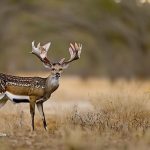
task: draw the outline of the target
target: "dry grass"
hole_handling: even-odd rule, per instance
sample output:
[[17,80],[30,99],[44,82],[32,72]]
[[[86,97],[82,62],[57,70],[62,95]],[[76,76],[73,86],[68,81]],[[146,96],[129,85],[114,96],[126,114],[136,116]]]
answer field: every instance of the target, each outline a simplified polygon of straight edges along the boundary
[[30,132],[30,118],[28,105],[14,105],[10,103],[8,104],[0,110],[0,133],[6,133],[7,137],[0,137],[0,145],[1,149],[15,149],[20,150],[29,149],[65,149],[69,150],[92,149],[106,149],[131,150],[135,149],[140,150],[142,149],[147,150],[150,148],[150,94],[147,92],[150,88],[150,81],[129,81],[119,80],[113,83],[104,79],[90,79],[87,81],[83,81],[77,78],[68,78],[63,78],[59,90],[51,97],[52,101],[45,102],[45,111],[49,128],[48,133],[44,131],[40,117],[37,114],[35,119],[36,129],[34,133]]

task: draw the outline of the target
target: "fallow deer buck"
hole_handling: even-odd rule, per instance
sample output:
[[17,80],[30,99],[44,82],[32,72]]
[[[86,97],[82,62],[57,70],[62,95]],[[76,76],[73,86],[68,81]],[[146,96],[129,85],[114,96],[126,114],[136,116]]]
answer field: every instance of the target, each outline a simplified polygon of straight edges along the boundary
[[34,124],[35,106],[36,104],[43,121],[43,125],[46,130],[47,126],[43,108],[43,102],[44,102],[49,99],[51,95],[59,86],[59,79],[63,69],[67,68],[69,63],[80,58],[81,50],[83,45],[75,43],[74,45],[70,44],[69,50],[70,54],[70,58],[69,60],[65,60],[65,58],[64,58],[59,61],[54,63],[50,61],[47,57],[47,53],[51,43],[50,42],[42,46],[39,43],[36,48],[33,40],[32,45],[32,51],[31,53],[35,55],[43,62],[44,66],[50,70],[50,74],[47,78],[35,77],[23,77],[8,75],[1,73],[0,74],[0,107],[1,107],[9,100],[15,103],[26,103],[26,102],[30,104],[30,111],[32,122],[32,130],[34,130]]

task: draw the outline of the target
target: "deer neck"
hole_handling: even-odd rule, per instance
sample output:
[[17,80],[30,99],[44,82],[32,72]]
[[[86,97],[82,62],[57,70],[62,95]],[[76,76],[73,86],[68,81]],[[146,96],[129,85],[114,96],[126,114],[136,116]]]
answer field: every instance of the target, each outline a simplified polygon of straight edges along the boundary
[[59,79],[60,78],[56,77],[50,75],[47,79],[46,86],[46,91],[51,92],[51,93],[55,91],[59,86]]

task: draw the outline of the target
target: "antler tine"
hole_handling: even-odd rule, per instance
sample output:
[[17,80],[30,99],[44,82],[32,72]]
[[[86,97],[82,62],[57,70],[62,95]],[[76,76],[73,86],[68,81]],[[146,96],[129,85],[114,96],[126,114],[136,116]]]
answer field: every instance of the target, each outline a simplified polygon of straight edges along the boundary
[[67,64],[71,62],[80,58],[80,56],[82,48],[82,44],[78,43],[80,44],[78,44],[75,42],[74,46],[71,42],[70,44],[69,51],[70,55],[70,59],[67,61],[63,60],[65,61],[63,63]]
[[38,43],[37,48],[40,48],[40,43]]
[[32,45],[32,52],[31,53],[37,56],[43,63],[46,68],[50,68],[51,67],[51,63],[49,59],[47,57],[47,53],[51,43],[50,42],[44,45],[45,46],[40,46],[40,42],[37,46],[36,48],[33,40]]

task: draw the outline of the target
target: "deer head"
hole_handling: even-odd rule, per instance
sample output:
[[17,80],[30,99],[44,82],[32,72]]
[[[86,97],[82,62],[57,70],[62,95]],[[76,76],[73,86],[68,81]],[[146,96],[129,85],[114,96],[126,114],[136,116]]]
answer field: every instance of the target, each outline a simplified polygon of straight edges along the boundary
[[49,69],[50,69],[52,77],[53,76],[59,78],[64,68],[65,70],[69,65],[69,63],[80,58],[80,56],[82,48],[82,44],[79,44],[75,43],[74,46],[71,42],[70,45],[69,49],[70,55],[70,59],[66,60],[64,59],[66,58],[62,58],[60,61],[56,62],[55,63],[50,61],[47,57],[47,53],[51,44],[50,42],[42,46],[41,47],[40,43],[39,43],[36,48],[33,40],[32,45],[32,51],[31,53],[35,55],[42,61],[44,66]]

